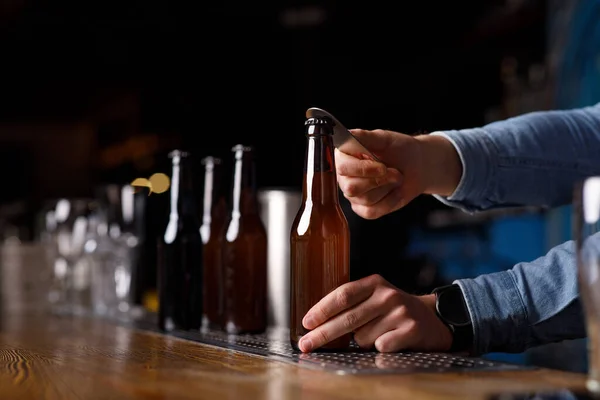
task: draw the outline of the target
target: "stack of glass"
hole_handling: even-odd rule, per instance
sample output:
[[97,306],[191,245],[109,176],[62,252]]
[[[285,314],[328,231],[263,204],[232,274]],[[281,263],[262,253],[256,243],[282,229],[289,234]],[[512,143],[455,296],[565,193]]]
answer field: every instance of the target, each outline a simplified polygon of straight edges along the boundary
[[92,315],[123,320],[128,320],[140,317],[143,309],[135,305],[133,299],[134,285],[143,237],[143,210],[145,203],[143,193],[136,193],[131,185],[106,185],[97,188],[95,198],[64,198],[54,201],[44,210],[42,218],[43,226],[40,238],[45,247],[48,260],[52,268],[52,284],[47,296],[53,311],[61,314],[84,315]]

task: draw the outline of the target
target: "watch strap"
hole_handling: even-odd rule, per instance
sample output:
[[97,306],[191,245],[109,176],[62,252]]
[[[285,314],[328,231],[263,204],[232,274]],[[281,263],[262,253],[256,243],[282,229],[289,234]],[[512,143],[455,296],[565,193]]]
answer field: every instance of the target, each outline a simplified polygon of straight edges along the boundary
[[452,304],[453,307],[458,307],[457,312],[464,313],[465,320],[470,322],[463,324],[458,324],[454,323],[444,316],[440,309],[441,308],[439,302],[444,299],[441,295],[444,291],[451,290],[459,290],[462,297],[462,291],[457,284],[451,284],[434,289],[432,293],[436,295],[436,313],[438,317],[449,329],[452,335],[452,344],[449,352],[467,352],[472,348],[473,342],[473,329],[472,324],[470,321],[469,312],[464,300],[464,298],[456,304]]

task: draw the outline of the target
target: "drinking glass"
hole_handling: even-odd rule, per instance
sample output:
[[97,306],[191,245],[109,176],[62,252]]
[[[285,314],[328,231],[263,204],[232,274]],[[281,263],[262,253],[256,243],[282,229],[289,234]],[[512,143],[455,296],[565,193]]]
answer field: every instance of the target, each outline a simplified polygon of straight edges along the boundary
[[579,289],[580,297],[584,311],[588,341],[588,369],[587,384],[588,390],[594,393],[600,393],[600,176],[586,178],[582,183],[577,185],[574,194],[574,216],[573,225],[575,241]]
[[72,199],[63,198],[58,200],[53,213],[54,225],[54,231],[48,240],[52,241],[51,246],[55,249],[52,253],[53,259],[53,275],[54,281],[50,301],[54,303],[56,311],[77,314],[86,314],[90,309],[91,302],[90,285],[91,272],[90,266],[85,257],[84,249],[89,229],[90,218],[97,209],[97,204],[91,199],[84,198]]
[[100,203],[103,217],[94,230],[94,235],[90,236],[89,256],[94,266],[92,270],[93,275],[92,294],[95,313],[101,315],[116,319],[127,320],[138,317],[142,310],[134,301],[135,282],[139,269],[139,254],[143,237],[143,220],[144,194],[135,192],[133,186],[127,185],[108,184],[98,187],[96,191],[96,197]]
[[43,250],[44,264],[45,267],[43,271],[44,277],[49,283],[46,295],[50,309],[53,309],[54,305],[61,299],[61,286],[59,277],[56,276],[54,262],[57,257],[56,234],[56,221],[54,216],[57,200],[46,201],[43,206],[39,211],[36,216],[35,239]]

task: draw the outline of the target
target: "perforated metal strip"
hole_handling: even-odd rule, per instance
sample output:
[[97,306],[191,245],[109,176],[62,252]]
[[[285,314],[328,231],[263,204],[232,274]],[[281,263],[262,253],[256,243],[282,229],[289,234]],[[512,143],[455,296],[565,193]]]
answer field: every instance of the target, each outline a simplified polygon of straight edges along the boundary
[[[211,330],[195,331],[174,331],[167,334],[189,340],[296,364],[303,367],[322,370],[342,374],[386,374],[438,372],[483,371],[499,371],[533,369],[535,367],[505,363],[478,358],[466,357],[442,353],[401,352],[397,353],[382,353],[371,351],[365,351],[353,345],[352,350],[347,352],[317,352],[305,354],[294,350],[288,341],[287,330],[269,330],[266,334],[256,335],[230,335],[223,332]],[[134,323],[136,328],[158,332],[155,325],[151,319]]]

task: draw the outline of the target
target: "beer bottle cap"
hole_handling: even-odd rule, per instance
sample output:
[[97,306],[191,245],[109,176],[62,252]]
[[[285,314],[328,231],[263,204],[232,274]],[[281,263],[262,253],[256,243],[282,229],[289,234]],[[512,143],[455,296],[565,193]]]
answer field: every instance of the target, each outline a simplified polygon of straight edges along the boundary
[[233,146],[231,150],[232,152],[236,152],[240,151],[245,152],[249,152],[253,150],[254,149],[250,146],[246,146],[241,144],[236,144],[238,145]]
[[206,156],[201,160],[201,164],[204,165],[217,165],[221,164],[222,160],[220,158],[211,156]]
[[328,125],[333,126],[334,124],[332,120],[326,116],[321,116],[317,117],[312,117],[308,118],[305,122],[305,125]]
[[190,156],[190,153],[188,152],[176,149],[176,150],[171,151],[168,155],[169,158],[176,158],[174,157],[184,158]]

